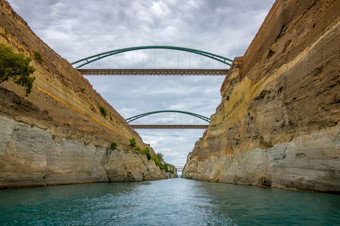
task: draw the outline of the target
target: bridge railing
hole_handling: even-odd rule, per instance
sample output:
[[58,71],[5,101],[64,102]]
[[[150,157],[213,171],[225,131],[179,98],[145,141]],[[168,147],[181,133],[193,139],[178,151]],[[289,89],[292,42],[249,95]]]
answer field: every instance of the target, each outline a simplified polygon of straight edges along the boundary
[[138,124],[130,124],[131,127],[135,129],[207,129],[209,125],[208,124],[204,125],[185,125],[167,124],[169,125],[164,124],[160,125]]
[[228,72],[228,69],[77,69],[81,74],[86,75],[116,75],[121,76],[146,75],[179,75],[212,76],[226,76]]

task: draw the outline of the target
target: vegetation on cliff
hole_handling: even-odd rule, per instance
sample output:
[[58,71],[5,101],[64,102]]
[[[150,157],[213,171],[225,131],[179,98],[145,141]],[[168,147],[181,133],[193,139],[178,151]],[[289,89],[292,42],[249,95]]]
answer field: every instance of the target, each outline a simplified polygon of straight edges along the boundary
[[137,150],[146,155],[148,160],[153,160],[158,167],[162,170],[173,173],[175,168],[175,166],[171,164],[165,162],[161,153],[157,153],[156,155],[152,155],[150,151],[149,147],[144,147],[146,148],[142,149],[137,145],[136,144],[136,139],[134,138],[132,138],[128,141],[130,141],[130,146],[135,148]]
[[[25,58],[24,54],[18,53],[14,53],[12,49],[0,43],[0,83],[7,81],[10,78],[12,78],[16,84],[20,85],[25,87],[26,97],[30,93],[32,88],[35,77],[29,77],[35,70],[35,68],[29,65],[31,61],[30,57]],[[42,62],[41,54],[39,60],[40,58]]]
[[117,143],[113,142],[112,142],[110,146],[111,151],[112,150],[115,150],[117,147]]
[[33,52],[34,56],[34,57],[38,62],[39,63],[41,64],[43,61],[42,56],[39,52],[35,51]]
[[132,147],[136,147],[136,139],[135,138],[131,138],[129,141],[130,143],[131,148]]
[[100,106],[99,109],[103,117],[106,118],[107,114],[107,112],[106,108],[105,108],[102,106]]

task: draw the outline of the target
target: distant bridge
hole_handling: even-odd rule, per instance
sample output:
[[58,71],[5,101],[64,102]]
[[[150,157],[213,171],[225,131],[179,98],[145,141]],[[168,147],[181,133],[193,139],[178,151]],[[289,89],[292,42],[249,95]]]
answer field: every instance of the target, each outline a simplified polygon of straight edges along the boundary
[[177,170],[178,173],[182,173],[184,166],[175,166]]
[[206,125],[170,125],[172,124],[164,125],[144,125],[132,124],[131,127],[135,129],[206,129],[208,128],[208,124]]
[[[179,125],[171,124],[147,125],[130,124],[130,126],[136,129],[206,129],[208,128],[208,124],[200,125],[187,125],[183,124]],[[206,122],[210,122],[210,118],[194,113],[185,111],[173,110],[162,110],[158,111],[148,112],[140,114],[128,118],[125,120],[129,123],[136,120],[150,115],[164,113],[177,113],[189,115],[200,119]]]

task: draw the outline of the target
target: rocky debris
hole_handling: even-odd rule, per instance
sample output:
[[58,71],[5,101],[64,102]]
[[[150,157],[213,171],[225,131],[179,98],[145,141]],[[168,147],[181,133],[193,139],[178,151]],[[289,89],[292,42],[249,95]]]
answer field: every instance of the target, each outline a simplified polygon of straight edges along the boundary
[[289,188],[334,192],[340,192],[340,103],[339,99],[340,81],[340,1],[309,1],[277,0],[251,44],[243,57],[236,58],[221,88],[222,101],[211,118],[210,124],[201,141],[197,142],[192,153],[188,155],[187,163],[183,171],[183,177],[201,180]]

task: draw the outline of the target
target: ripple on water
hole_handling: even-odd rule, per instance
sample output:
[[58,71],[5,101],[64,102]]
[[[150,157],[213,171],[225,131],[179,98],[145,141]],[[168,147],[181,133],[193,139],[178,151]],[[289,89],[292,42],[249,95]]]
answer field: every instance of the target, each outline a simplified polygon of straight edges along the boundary
[[276,224],[314,224],[318,225],[333,224],[339,224],[340,204],[340,197],[337,195],[291,191],[205,182],[181,179],[173,179],[169,180],[141,182],[137,183],[111,183],[74,185],[0,191],[0,225],[26,224],[41,225],[156,225],[230,225],[261,224],[265,225]]

